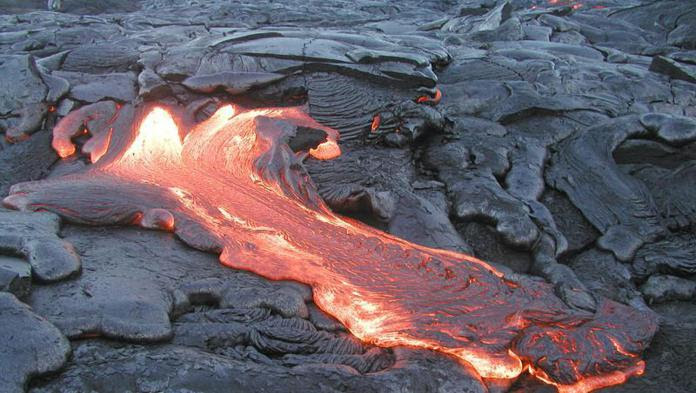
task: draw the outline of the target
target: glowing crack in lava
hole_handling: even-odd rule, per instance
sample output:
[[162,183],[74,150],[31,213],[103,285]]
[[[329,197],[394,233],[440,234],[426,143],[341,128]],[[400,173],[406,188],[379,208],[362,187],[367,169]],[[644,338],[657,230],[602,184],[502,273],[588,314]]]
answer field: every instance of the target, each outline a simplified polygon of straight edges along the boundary
[[[577,0],[546,0],[545,4],[542,5],[542,7],[546,5],[551,6],[568,6],[575,10],[581,9],[584,5],[583,3]],[[537,9],[541,7],[537,5],[532,5],[530,9]],[[605,8],[602,6],[595,6],[594,8]]]
[[[405,345],[441,351],[473,366],[483,378],[513,378],[527,370],[542,381],[557,386],[560,392],[584,392],[625,381],[627,377],[642,373],[645,363],[638,357],[656,332],[656,320],[633,308],[603,299],[594,314],[572,309],[555,296],[551,285],[535,277],[505,275],[486,263],[468,255],[415,245],[334,213],[323,203],[298,158],[286,143],[301,127],[324,131],[328,137],[310,153],[320,159],[330,159],[340,154],[336,131],[320,125],[298,108],[243,109],[229,104],[204,121],[181,130],[188,123],[172,109],[142,108],[137,116],[129,105],[119,109],[118,117],[139,119],[120,134],[109,129],[109,137],[99,137],[97,162],[81,172],[35,182],[16,184],[4,204],[18,209],[54,211],[72,222],[87,224],[133,224],[172,231],[193,247],[219,253],[221,262],[233,268],[247,270],[274,280],[293,280],[312,285],[315,304],[342,322],[359,339],[384,347]],[[69,116],[54,131],[54,146],[73,149],[69,137],[79,134],[79,121]],[[121,119],[108,119],[115,125]]]

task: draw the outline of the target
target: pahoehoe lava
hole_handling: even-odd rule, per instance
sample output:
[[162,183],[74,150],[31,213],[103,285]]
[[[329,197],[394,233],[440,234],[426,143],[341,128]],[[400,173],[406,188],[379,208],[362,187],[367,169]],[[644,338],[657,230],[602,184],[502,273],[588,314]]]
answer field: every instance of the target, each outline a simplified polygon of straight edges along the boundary
[[541,393],[598,389],[597,393],[696,393],[696,91],[696,2],[677,0],[54,0],[11,0],[0,0],[0,202],[12,192],[0,216],[0,393],[124,392],[407,393]]
[[[220,253],[220,261],[229,267],[250,271],[274,280],[293,280],[312,285],[315,304],[342,322],[357,338],[384,347],[403,345],[432,349],[454,356],[472,365],[483,378],[511,379],[528,369],[532,375],[564,392],[582,392],[622,382],[644,370],[640,355],[656,331],[657,323],[652,315],[604,298],[593,313],[569,308],[546,281],[499,270],[473,256],[415,245],[334,213],[322,202],[299,157],[286,143],[301,127],[323,131],[327,137],[308,152],[315,157],[326,160],[338,156],[337,132],[314,121],[298,107],[250,109],[231,104],[220,107],[211,117],[194,125],[179,108],[148,105],[107,108],[109,123],[125,125],[126,132],[93,136],[92,166],[70,175],[14,185],[3,204],[21,210],[44,210],[57,213],[71,222],[90,225],[131,224],[171,231],[194,248]],[[75,113],[64,118],[54,132],[54,145],[63,156],[72,153],[70,138],[78,133],[84,113]]]

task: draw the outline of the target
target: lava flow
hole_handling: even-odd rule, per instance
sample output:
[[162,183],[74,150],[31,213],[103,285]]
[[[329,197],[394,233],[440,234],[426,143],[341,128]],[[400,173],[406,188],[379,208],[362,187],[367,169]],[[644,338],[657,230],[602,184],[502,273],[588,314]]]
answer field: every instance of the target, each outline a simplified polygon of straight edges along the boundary
[[[534,277],[506,275],[473,256],[415,245],[331,212],[319,197],[299,158],[286,144],[300,128],[325,131],[326,139],[309,152],[318,159],[330,159],[340,154],[336,131],[318,124],[298,108],[245,109],[227,104],[206,120],[190,127],[175,110],[158,107],[141,109],[137,115],[131,106],[116,108],[116,117],[108,116],[108,132],[101,134],[90,130],[98,141],[89,146],[94,164],[83,171],[61,177],[15,185],[3,203],[22,210],[49,210],[79,224],[132,224],[174,231],[183,241],[196,248],[220,253],[220,262],[233,268],[247,270],[274,280],[293,280],[312,285],[315,304],[342,322],[358,339],[381,346],[407,345],[441,351],[473,366],[483,378],[514,378],[525,370],[562,392],[584,392],[625,381],[630,376],[642,373],[645,364],[639,357],[657,329],[655,319],[635,309],[604,299],[594,313],[571,309],[555,295],[551,285]],[[54,144],[63,156],[75,151],[70,138],[81,133],[86,114],[67,118],[54,131]],[[130,124],[120,132],[117,128],[124,123]]]

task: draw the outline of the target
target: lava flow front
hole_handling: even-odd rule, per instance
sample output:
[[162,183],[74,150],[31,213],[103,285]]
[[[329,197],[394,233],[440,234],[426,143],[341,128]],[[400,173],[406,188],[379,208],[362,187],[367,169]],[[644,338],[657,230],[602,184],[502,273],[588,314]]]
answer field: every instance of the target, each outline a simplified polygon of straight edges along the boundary
[[[361,340],[381,346],[407,345],[441,351],[471,365],[485,378],[513,378],[527,370],[542,381],[557,386],[560,392],[582,392],[623,382],[627,377],[641,373],[645,363],[638,357],[656,331],[656,320],[633,308],[607,300],[602,300],[594,314],[570,309],[545,281],[525,276],[507,276],[486,263],[468,255],[418,246],[332,213],[318,195],[298,157],[286,144],[299,128],[325,131],[326,139],[309,152],[318,159],[330,159],[340,154],[336,131],[320,125],[297,108],[244,109],[228,104],[204,121],[192,126],[174,109],[142,108],[137,115],[132,107],[115,108],[116,115],[103,115],[106,132],[99,134],[92,129],[93,142],[89,147],[94,165],[79,173],[14,186],[4,204],[17,209],[54,211],[72,222],[87,224],[133,224],[173,231],[192,247],[220,253],[222,264],[278,280],[293,280],[312,285],[315,303],[340,321]],[[75,150],[70,137],[80,134],[84,123],[95,119],[79,113],[69,115],[54,129],[54,145],[64,157]]]

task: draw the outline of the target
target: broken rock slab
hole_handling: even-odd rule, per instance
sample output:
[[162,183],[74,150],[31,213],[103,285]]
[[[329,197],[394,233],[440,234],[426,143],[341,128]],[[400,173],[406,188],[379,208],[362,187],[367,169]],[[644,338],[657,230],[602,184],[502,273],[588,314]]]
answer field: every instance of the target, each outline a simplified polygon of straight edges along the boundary
[[610,298],[626,304],[635,305],[640,302],[640,294],[631,280],[632,276],[630,271],[627,266],[617,261],[615,257],[609,252],[598,250],[593,248],[586,251],[574,258],[569,265],[573,270],[577,276],[593,294]]
[[478,220],[493,224],[506,243],[514,247],[529,249],[539,235],[538,229],[529,217],[528,208],[521,202],[506,191],[497,180],[496,175],[504,174],[509,167],[506,151],[495,147],[469,146],[463,141],[454,141],[447,143],[440,142],[431,144],[425,154],[425,164],[437,172],[440,180],[447,185],[447,192],[452,202],[454,216],[461,221]]
[[307,168],[323,199],[336,211],[362,218],[373,224],[383,225],[385,230],[407,240],[430,247],[442,248],[465,252],[471,251],[468,245],[463,241],[450,221],[447,204],[432,203],[429,199],[415,193],[412,183],[415,175],[412,168],[398,164],[412,160],[411,154],[400,149],[392,149],[352,146],[345,149],[341,157],[331,161],[306,161]]
[[575,206],[581,210],[586,219],[590,222],[603,234],[598,240],[598,247],[611,251],[621,261],[629,262],[643,243],[656,240],[666,230],[661,224],[658,210],[646,186],[638,180],[622,172],[614,161],[612,153],[623,141],[633,136],[650,135],[660,138],[660,134],[645,128],[636,116],[629,116],[614,119],[574,134],[556,145],[551,156],[550,167],[545,173],[547,183],[556,189],[564,192]]
[[683,165],[673,170],[654,165],[644,164],[636,165],[636,169],[629,172],[634,176],[643,181],[652,193],[663,220],[669,228],[675,231],[687,230],[696,223],[696,201],[694,197],[694,182],[696,178],[696,162],[689,160]]
[[27,296],[31,290],[31,266],[26,262],[18,258],[7,256],[0,256],[0,292],[9,292],[20,298]]
[[37,213],[31,213],[0,211],[0,250],[25,257],[31,265],[33,277],[42,282],[53,282],[65,279],[79,273],[81,268],[80,260],[71,244],[58,237],[60,226],[60,220],[57,215],[45,212]]
[[555,190],[549,188],[545,191],[540,200],[547,208],[552,215],[558,229],[568,241],[567,251],[574,253],[586,248],[591,244],[599,237],[599,233],[585,218],[582,214],[570,201],[567,196]]
[[664,56],[655,56],[652,61],[650,68],[651,71],[669,76],[670,78],[683,80],[689,82],[696,83],[696,66],[685,64]]
[[667,275],[654,275],[649,278],[647,282],[641,286],[640,290],[650,303],[661,303],[678,300],[686,301],[690,300],[696,296],[696,282],[683,278]]
[[55,371],[61,368],[67,361],[71,351],[70,343],[60,332],[57,328],[41,317],[37,315],[26,305],[22,303],[13,295],[9,293],[0,292],[0,357],[0,391],[7,393],[23,393],[28,381],[31,377]]
[[44,101],[48,93],[48,89],[43,80],[33,57],[29,55],[2,55],[0,59],[0,68],[4,71],[0,72],[0,130],[5,129],[5,137],[9,140],[20,140],[25,138],[40,127],[44,116],[48,108]]
[[44,131],[40,131],[20,143],[9,143],[5,141],[0,141],[0,169],[0,195],[6,196],[11,186],[19,182],[38,179],[49,173],[51,166],[57,161],[57,156],[51,147],[51,136],[50,132]]
[[66,80],[72,85],[69,95],[76,100],[92,103],[107,99],[113,99],[119,101],[133,101],[137,96],[137,78],[135,74],[131,72],[105,74],[103,75],[96,75],[83,73],[62,71],[57,71],[52,74]]
[[654,273],[658,272],[684,276],[696,274],[696,239],[693,234],[687,233],[682,233],[667,237],[659,241],[645,245],[638,251],[633,262],[634,271],[637,277],[644,278]]

